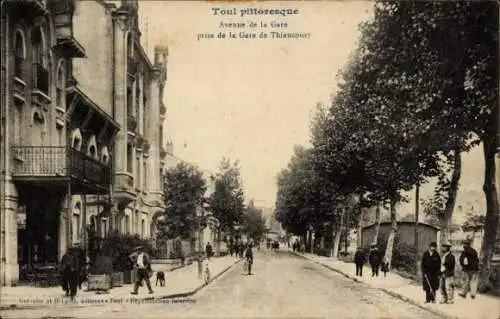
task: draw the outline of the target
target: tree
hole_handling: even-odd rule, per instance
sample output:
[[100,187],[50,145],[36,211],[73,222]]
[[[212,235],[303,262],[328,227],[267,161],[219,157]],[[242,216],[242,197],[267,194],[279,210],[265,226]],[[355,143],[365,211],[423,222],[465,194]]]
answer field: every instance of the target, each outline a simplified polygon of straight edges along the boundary
[[266,221],[263,215],[262,210],[255,207],[253,199],[251,200],[245,209],[244,214],[242,231],[247,234],[248,237],[253,239],[256,242],[260,242],[263,238],[266,232]]
[[241,223],[244,210],[244,194],[241,183],[240,174],[240,168],[238,162],[231,163],[229,159],[223,158],[221,161],[219,168],[219,172],[214,176],[215,188],[209,200],[210,204],[210,208],[214,215],[220,221],[219,231],[224,230],[231,232],[233,231],[233,227]]
[[194,165],[189,164],[185,162],[181,162],[174,167],[166,170],[166,178],[165,201],[166,207],[165,218],[159,222],[159,238],[173,239],[179,237],[183,239],[190,238],[193,230],[197,229],[196,210],[202,206],[204,199],[203,197],[207,188],[202,172]]

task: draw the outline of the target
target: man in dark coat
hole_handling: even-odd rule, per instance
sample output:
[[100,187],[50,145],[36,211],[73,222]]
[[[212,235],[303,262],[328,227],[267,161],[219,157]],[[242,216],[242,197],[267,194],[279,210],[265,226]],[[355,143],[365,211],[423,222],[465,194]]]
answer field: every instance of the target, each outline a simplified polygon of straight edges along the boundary
[[356,266],[356,276],[362,276],[362,272],[364,263],[364,255],[361,247],[358,247],[354,257],[354,261]]
[[372,277],[375,276],[377,276],[378,278],[379,273],[379,269],[381,261],[381,256],[377,246],[373,245],[372,244],[372,248],[369,254],[369,262],[371,266],[372,270]]
[[454,290],[455,261],[455,256],[450,252],[451,246],[449,243],[444,243],[442,246],[441,268],[441,278],[440,285],[442,298],[441,303],[453,304]]
[[441,262],[439,254],[436,250],[437,246],[435,242],[431,242],[429,246],[429,250],[424,253],[422,258],[421,267],[422,274],[423,278],[423,288],[426,293],[426,303],[432,302],[435,303],[436,301],[436,292],[439,287],[440,273]]
[[210,258],[211,258],[213,254],[213,250],[211,245],[210,242],[208,242],[205,249],[206,251],[206,255],[208,260],[210,260]]
[[465,274],[465,282],[463,285],[463,291],[458,295],[464,298],[466,298],[467,293],[470,292],[471,299],[475,299],[475,297],[478,285],[479,261],[478,254],[476,250],[471,247],[471,240],[465,240],[463,244],[464,249],[459,258],[460,264]]
[[66,294],[66,296],[70,296],[72,300],[73,300],[77,292],[77,288],[80,283],[81,271],[83,266],[80,259],[80,252],[78,247],[71,247],[63,256],[60,265],[60,271],[62,282],[62,287]]
[[247,248],[245,252],[245,258],[247,259],[248,265],[248,275],[249,275],[253,274],[251,272],[253,261],[253,257],[252,244],[250,243]]

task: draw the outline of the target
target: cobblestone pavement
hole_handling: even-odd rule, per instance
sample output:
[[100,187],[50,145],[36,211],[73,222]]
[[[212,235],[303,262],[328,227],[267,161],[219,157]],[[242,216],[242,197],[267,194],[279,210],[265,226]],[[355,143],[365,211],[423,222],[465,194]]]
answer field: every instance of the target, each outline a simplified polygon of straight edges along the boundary
[[242,263],[235,266],[220,278],[190,298],[166,300],[161,303],[153,303],[133,304],[125,302],[121,304],[116,303],[103,305],[63,305],[51,309],[17,310],[2,312],[2,318],[66,318],[70,317],[87,318],[202,318],[273,317],[285,317],[360,318],[439,318],[423,309],[403,302],[365,284],[355,282],[309,261],[282,251],[278,255],[265,251],[255,253],[254,275],[243,275]]

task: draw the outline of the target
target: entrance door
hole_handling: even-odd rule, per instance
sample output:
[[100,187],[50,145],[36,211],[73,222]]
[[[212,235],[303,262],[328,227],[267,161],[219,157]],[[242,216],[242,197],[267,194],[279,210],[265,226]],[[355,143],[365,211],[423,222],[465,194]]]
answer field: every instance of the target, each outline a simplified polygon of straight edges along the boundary
[[25,264],[30,265],[38,263],[57,263],[58,259],[59,216],[59,207],[60,199],[59,197],[41,190],[34,190],[33,195],[29,201],[25,203],[26,221],[24,229],[18,229],[18,233],[19,261]]

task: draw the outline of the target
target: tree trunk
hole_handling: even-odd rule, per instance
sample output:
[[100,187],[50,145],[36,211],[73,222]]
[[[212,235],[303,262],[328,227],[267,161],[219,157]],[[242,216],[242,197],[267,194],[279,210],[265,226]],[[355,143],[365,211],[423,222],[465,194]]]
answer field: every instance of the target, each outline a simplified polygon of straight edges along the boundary
[[346,206],[342,207],[342,211],[340,221],[340,223],[335,234],[334,244],[333,253],[333,257],[337,259],[340,247],[340,241],[343,227],[345,210],[345,207]]
[[388,261],[388,268],[391,269],[392,263],[392,258],[394,245],[394,241],[397,231],[397,217],[396,206],[397,202],[395,199],[391,199],[390,206],[390,207],[391,229],[388,237],[386,249],[384,258],[387,263]]
[[380,231],[380,221],[381,223],[380,216],[380,204],[377,204],[376,211],[376,218],[375,222],[376,224],[375,229],[375,233],[372,244],[376,244],[375,245],[378,243],[378,239]]
[[487,137],[483,139],[483,147],[485,167],[483,190],[486,198],[486,211],[483,240],[481,252],[481,262],[480,283],[487,283],[490,270],[490,264],[494,253],[497,235],[499,220],[499,201],[497,196],[495,181],[496,172],[495,161],[496,143],[494,135],[493,137]]
[[456,200],[461,174],[461,152],[459,148],[454,151],[454,162],[452,176],[450,183],[450,187],[448,192],[448,196],[443,215],[440,216],[440,244],[450,241],[450,225]]

